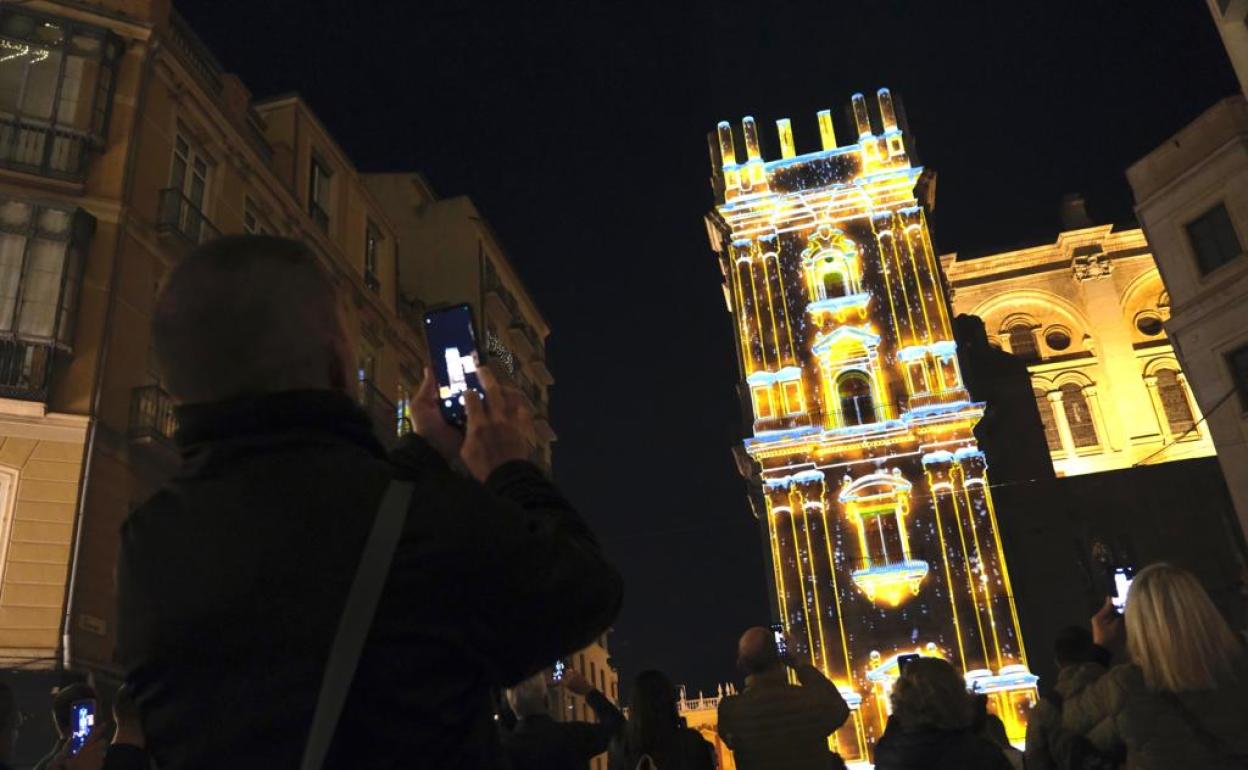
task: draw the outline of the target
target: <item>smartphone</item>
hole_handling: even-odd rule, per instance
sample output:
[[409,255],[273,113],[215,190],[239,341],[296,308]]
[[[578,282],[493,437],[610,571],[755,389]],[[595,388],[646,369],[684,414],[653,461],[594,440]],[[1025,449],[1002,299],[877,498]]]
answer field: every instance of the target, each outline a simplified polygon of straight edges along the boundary
[[478,374],[480,360],[471,307],[466,302],[447,307],[430,310],[424,316],[426,338],[432,361],[432,368],[437,382],[440,411],[448,423],[460,427],[466,425],[465,396],[467,390],[475,390],[483,399],[485,395]]
[[92,699],[74,701],[71,705],[71,732],[69,752],[71,756],[77,755],[84,747],[89,737],[94,724],[94,717],[97,703]]
[[783,624],[779,623],[773,623],[770,627],[772,631],[777,654],[783,658],[788,654],[787,642],[784,629]]
[[922,657],[920,654],[914,653],[901,655],[897,656],[898,675],[902,674],[909,663]]
[[1125,611],[1130,586],[1133,580],[1133,571],[1128,568],[1115,568],[1112,575],[1112,587],[1111,600],[1113,605],[1121,616]]
[[553,682],[558,682],[562,681],[567,666],[563,660],[557,660],[554,665],[553,669],[552,678]]

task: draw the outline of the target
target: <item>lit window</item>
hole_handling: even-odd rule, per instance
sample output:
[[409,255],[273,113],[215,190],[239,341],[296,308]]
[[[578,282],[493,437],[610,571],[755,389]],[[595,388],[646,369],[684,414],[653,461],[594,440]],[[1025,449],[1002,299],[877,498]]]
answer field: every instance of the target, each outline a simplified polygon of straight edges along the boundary
[[951,390],[956,389],[960,386],[956,363],[952,356],[947,358],[941,358],[939,362],[942,379],[942,389],[947,390]]
[[119,38],[103,30],[64,19],[46,18],[6,9],[0,11],[0,165],[57,177],[79,179],[86,173],[90,147],[104,146],[115,78],[116,62],[122,47]]
[[823,273],[822,279],[824,291],[824,297],[829,299],[843,296],[846,294],[845,279],[844,274],[837,270],[828,270]]
[[1150,313],[1146,313],[1139,316],[1136,321],[1136,327],[1139,332],[1145,336],[1153,337],[1161,334],[1164,328],[1162,320],[1156,315]]
[[915,394],[926,393],[928,389],[923,362],[919,360],[908,363],[908,372],[911,390],[911,393]]
[[22,200],[0,196],[0,337],[69,349],[73,339],[73,325],[82,273],[84,252],[95,222],[81,210],[39,205]]
[[842,375],[838,380],[836,388],[839,399],[842,425],[853,426],[876,422],[875,411],[870,382],[865,374],[858,372],[850,372]]
[[1220,203],[1190,223],[1186,227],[1198,267],[1202,274],[1207,274],[1238,258],[1242,252],[1240,243],[1225,205]]
[[175,138],[169,186],[162,194],[159,216],[160,225],[172,228],[197,245],[213,236],[212,226],[206,220],[204,210],[210,167],[205,155],[180,132]]
[[331,173],[315,156],[311,160],[309,180],[309,194],[308,199],[309,213],[315,222],[324,230],[328,230],[329,224]]
[[1162,369],[1157,372],[1156,377],[1158,393],[1170,431],[1173,435],[1181,435],[1191,430],[1194,426],[1194,420],[1183,385],[1179,382],[1176,371],[1168,369]]
[[1069,348],[1072,341],[1069,333],[1063,328],[1055,327],[1048,330],[1045,335],[1045,343],[1051,350],[1058,351],[1063,351]]
[[1050,451],[1061,451],[1063,447],[1057,426],[1054,412],[1047,393],[1038,389],[1033,392],[1044,431],[1047,445]]
[[770,387],[766,386],[759,386],[752,389],[756,419],[768,419],[774,416],[774,411],[773,407]]
[[802,396],[801,382],[797,380],[785,382],[782,387],[786,413],[791,414],[799,413],[804,411],[804,400]]
[[1025,361],[1033,361],[1039,359],[1039,353],[1034,332],[1031,326],[1023,321],[1015,324],[1009,328],[1008,333],[1011,354]]
[[1061,387],[1063,408],[1075,447],[1079,448],[1096,447],[1099,442],[1092,414],[1089,405],[1081,387],[1071,382]]

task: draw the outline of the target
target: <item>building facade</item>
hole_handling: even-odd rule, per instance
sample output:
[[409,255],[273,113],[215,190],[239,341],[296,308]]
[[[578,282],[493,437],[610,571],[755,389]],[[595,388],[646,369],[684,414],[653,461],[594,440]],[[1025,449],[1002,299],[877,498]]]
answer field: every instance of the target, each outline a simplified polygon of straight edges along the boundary
[[[546,364],[545,343],[551,330],[513,267],[494,230],[467,196],[440,199],[420,173],[371,173],[364,180],[396,226],[403,246],[400,252],[399,283],[404,305],[416,316],[426,307],[467,302],[474,307],[477,330],[487,359],[523,393],[535,417],[535,435],[531,436],[534,462],[550,469],[552,445],[556,438],[549,419],[548,388],[555,382]],[[412,303],[417,296],[424,302]]]
[[[595,688],[614,704],[621,707],[619,691],[619,676],[610,659],[608,635],[607,631],[578,653],[567,656],[564,661],[567,667],[578,672]],[[552,717],[559,721],[572,722],[598,722],[595,714],[583,698],[561,687],[551,689],[550,705]],[[606,752],[591,759],[590,770],[607,770],[608,764]]]
[[696,698],[689,696],[684,686],[680,686],[678,706],[678,711],[688,727],[695,730],[712,746],[715,756],[717,770],[736,770],[735,759],[732,752],[718,734],[718,706],[723,698],[736,694],[735,686],[730,683],[719,685],[714,696],[703,695],[700,691]]
[[929,196],[922,168],[912,165],[910,139],[898,122],[890,93],[882,88],[870,103],[860,94],[852,97],[853,142],[839,146],[829,111],[819,113],[821,148],[798,156],[788,119],[777,121],[781,158],[763,160],[755,120],[743,120],[744,157],[739,157],[732,126],[722,122],[711,141],[716,206],[707,219],[736,330],[743,391],[748,395],[754,426],[743,446],[754,464],[764,501],[780,618],[799,652],[837,684],[851,707],[851,718],[835,737],[836,748],[848,761],[866,761],[886,724],[900,655],[916,653],[948,659],[1003,719],[1012,740],[1021,740],[1035,693],[1035,677],[1029,672],[999,534],[986,465],[971,431],[984,410],[969,399],[961,378],[949,309],[921,202]]
[[[1137,216],[1153,248],[1173,307],[1166,328],[1202,410],[1208,417],[1209,429],[1243,528],[1248,532],[1248,261],[1243,244],[1248,243],[1248,103],[1242,93],[1222,100],[1126,171],[1134,195]],[[1243,90],[1248,93],[1248,3],[1206,0]]]
[[1213,455],[1213,445],[1164,327],[1170,316],[1170,299],[1141,229],[1114,232],[1111,225],[1063,231],[1054,243],[967,259],[950,254],[941,258],[956,312],[983,318],[991,344],[1026,361],[1056,474],[1066,476]]
[[380,436],[390,440],[399,432],[399,399],[414,386],[424,358],[421,336],[398,312],[396,232],[343,153],[305,104],[294,96],[254,104],[239,79],[224,72],[166,0],[104,0],[92,3],[36,1],[0,6],[0,255],[5,319],[0,326],[0,544],[0,656],[9,667],[90,670],[106,678],[115,673],[113,572],[120,524],[173,471],[178,457],[170,442],[177,422],[150,353],[149,325],[154,299],[163,278],[189,249],[221,233],[275,233],[310,244],[342,290],[347,318],[360,347],[360,400],[372,413]]

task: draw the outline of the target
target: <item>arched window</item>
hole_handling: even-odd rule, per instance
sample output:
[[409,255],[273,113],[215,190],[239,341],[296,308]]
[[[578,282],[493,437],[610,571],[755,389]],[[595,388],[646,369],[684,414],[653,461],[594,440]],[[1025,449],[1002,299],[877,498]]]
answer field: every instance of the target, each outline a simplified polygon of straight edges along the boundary
[[840,297],[846,295],[846,283],[844,274],[840,270],[832,269],[823,273],[822,279],[825,299],[831,299]]
[[837,382],[837,391],[840,402],[843,425],[850,426],[875,422],[875,411],[870,382],[865,374],[858,372],[850,372],[841,376]]
[[1034,332],[1031,326],[1025,322],[1018,322],[1009,328],[1008,334],[1011,353],[1026,361],[1033,361],[1039,359],[1039,352]]
[[1040,417],[1044,428],[1046,441],[1050,451],[1059,451],[1063,449],[1059,432],[1057,428],[1055,416],[1048,394],[1041,390],[1037,389],[1033,391]]
[[1097,446],[1099,442],[1092,414],[1089,405],[1081,387],[1073,383],[1069,383],[1061,387],[1063,408],[1075,447],[1080,448]]
[[1156,372],[1158,392],[1171,433],[1177,436],[1190,431],[1194,425],[1194,420],[1184,388],[1177,376],[1177,372],[1169,369],[1162,369]]

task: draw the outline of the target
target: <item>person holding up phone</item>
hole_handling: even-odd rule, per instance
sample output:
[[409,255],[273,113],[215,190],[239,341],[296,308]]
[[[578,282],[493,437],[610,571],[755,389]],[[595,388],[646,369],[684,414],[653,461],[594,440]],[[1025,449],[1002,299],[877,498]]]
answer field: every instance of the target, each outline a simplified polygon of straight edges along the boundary
[[[739,770],[825,770],[833,765],[834,755],[828,748],[828,739],[849,717],[849,708],[836,686],[808,662],[800,659],[785,636],[776,637],[772,629],[757,627],[745,631],[738,644],[738,666],[746,676],[744,689],[740,694],[727,697],[720,702],[718,714],[718,733],[732,751]],[[788,669],[793,669],[801,686],[791,685],[788,679]]]
[[[216,767],[238,770],[299,767],[311,735],[331,740],[323,768],[497,768],[505,763],[494,720],[494,690],[513,685],[593,640],[611,624],[621,604],[622,583],[581,516],[529,457],[532,420],[521,396],[474,362],[483,394],[464,391],[464,426],[448,423],[439,408],[439,384],[427,373],[412,406],[414,429],[389,456],[375,437],[369,416],[359,407],[353,339],[336,286],[304,243],[268,236],[228,236],[199,247],[173,267],[153,311],[153,338],[166,389],[176,401],[182,469],[124,522],[118,566],[117,654],[142,713],[148,750],[161,770]],[[332,649],[375,522],[394,518],[382,501],[398,500],[401,528],[361,652],[357,655],[341,715],[328,731],[311,731]]]

